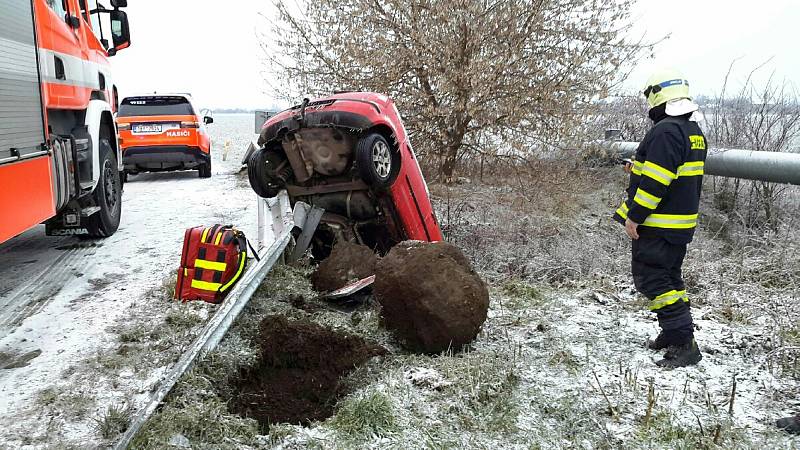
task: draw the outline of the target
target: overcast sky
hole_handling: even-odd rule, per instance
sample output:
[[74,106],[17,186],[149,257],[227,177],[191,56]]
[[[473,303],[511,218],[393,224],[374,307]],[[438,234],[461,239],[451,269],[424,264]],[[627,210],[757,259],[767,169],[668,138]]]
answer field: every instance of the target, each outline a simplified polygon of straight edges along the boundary
[[[257,39],[257,28],[263,29],[268,25],[258,12],[269,14],[270,0],[130,0],[128,9],[133,44],[112,59],[121,95],[144,92],[161,91],[192,92],[201,107],[224,108],[263,108],[272,105],[260,74],[261,54]],[[636,23],[634,34],[652,40],[671,35],[656,48],[654,58],[644,60],[634,71],[626,84],[626,89],[637,90],[643,86],[650,72],[659,67],[673,66],[684,72],[690,82],[693,94],[712,94],[718,91],[731,62],[740,57],[735,66],[733,83],[741,82],[752,68],[772,58],[761,72],[761,80],[774,72],[777,79],[800,85],[800,54],[796,46],[800,15],[800,0],[762,0],[757,2],[742,0],[640,0],[634,12]]]

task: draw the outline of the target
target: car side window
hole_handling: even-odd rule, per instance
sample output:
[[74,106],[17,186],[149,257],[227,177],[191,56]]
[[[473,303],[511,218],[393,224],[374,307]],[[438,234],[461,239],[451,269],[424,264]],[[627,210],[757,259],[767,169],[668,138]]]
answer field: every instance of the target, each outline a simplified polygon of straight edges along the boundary
[[47,0],[48,5],[60,18],[64,19],[66,15],[66,8],[65,4],[66,0]]

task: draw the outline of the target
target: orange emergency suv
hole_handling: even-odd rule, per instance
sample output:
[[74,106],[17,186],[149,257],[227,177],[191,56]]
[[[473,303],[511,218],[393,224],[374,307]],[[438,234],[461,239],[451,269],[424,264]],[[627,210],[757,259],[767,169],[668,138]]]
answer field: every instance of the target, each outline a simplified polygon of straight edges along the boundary
[[197,169],[201,178],[211,177],[211,141],[205,125],[214,122],[212,117],[205,115],[201,120],[189,94],[152,94],[127,97],[122,100],[117,119],[123,156],[124,176],[145,171],[151,172],[193,169]]
[[97,237],[109,236],[117,230],[121,214],[121,161],[114,118],[117,102],[117,91],[107,58],[130,45],[127,16],[120,8],[127,6],[127,0],[110,0],[110,9],[94,0],[0,0],[0,243],[5,241],[41,223],[45,223],[47,234],[86,234]]

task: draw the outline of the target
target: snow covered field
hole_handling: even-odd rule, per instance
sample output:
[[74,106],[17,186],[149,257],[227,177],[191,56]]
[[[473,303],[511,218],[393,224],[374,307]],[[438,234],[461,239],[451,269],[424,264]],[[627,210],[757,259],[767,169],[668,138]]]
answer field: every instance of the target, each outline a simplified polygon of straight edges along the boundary
[[[181,380],[164,408],[141,433],[137,448],[158,449],[177,441],[196,448],[359,449],[551,449],[796,449],[800,439],[775,430],[773,420],[799,410],[797,275],[792,229],[773,237],[775,247],[789,247],[785,256],[743,239],[724,237],[715,224],[715,211],[706,203],[702,229],[687,258],[686,275],[692,295],[697,339],[705,357],[698,366],[667,371],[654,366],[660,355],[645,348],[644,342],[659,331],[646,302],[632,291],[629,270],[629,243],[619,226],[610,220],[622,178],[617,168],[571,175],[570,191],[541,186],[524,197],[507,187],[472,184],[450,187],[435,185],[430,187],[448,240],[461,246],[490,286],[491,301],[488,319],[470,351],[432,356],[409,354],[381,325],[379,309],[374,303],[340,312],[317,300],[308,282],[308,268],[279,267],[269,276],[220,347]],[[390,350],[343,380],[351,394],[338,401],[333,417],[306,425],[264,425],[231,412],[237,381],[257,356],[259,320],[275,314],[364,337]],[[782,273],[773,284],[770,273]]]
[[[71,442],[93,442],[95,432],[91,418],[101,416],[111,400],[115,401],[147,391],[157,378],[158,372],[140,378],[122,375],[119,391],[98,380],[85,380],[78,392],[74,392],[65,373],[98,353],[113,347],[119,338],[112,325],[131,320],[131,311],[151,309],[154,318],[165,305],[151,305],[152,290],[160,287],[178,266],[184,229],[191,226],[220,223],[236,225],[249,236],[255,237],[256,203],[246,179],[239,175],[240,160],[252,135],[252,115],[218,115],[208,128],[212,138],[212,178],[200,179],[195,171],[132,175],[124,188],[121,226],[117,233],[105,240],[84,240],[74,237],[46,237],[41,225],[0,246],[0,367],[11,366],[0,371],[0,446],[16,447],[26,442],[37,444],[59,441],[60,434],[48,434],[46,423],[53,424],[54,418],[42,408],[41,395],[49,389],[66,390],[86,401],[85,420],[77,420],[73,417],[55,417],[55,422],[77,427],[64,433]],[[222,161],[226,142],[229,149],[227,160]]]
[[[800,448],[800,439],[776,431],[772,421],[800,409],[800,311],[797,307],[800,276],[800,246],[792,224],[764,240],[736,232],[707,201],[696,241],[690,248],[686,269],[703,361],[696,367],[665,371],[652,364],[659,355],[644,348],[645,339],[657,333],[657,323],[631,288],[627,238],[607,216],[617,203],[623,177],[613,169],[564,173],[543,169],[554,178],[540,180],[523,194],[509,187],[467,183],[455,186],[431,185],[432,197],[447,240],[461,247],[490,286],[491,301],[488,320],[470,351],[432,356],[410,354],[381,326],[379,308],[373,303],[342,311],[318,300],[308,281],[309,267],[277,266],[220,346],[179,382],[166,404],[140,435],[136,448],[362,448],[574,448],[587,449]],[[182,304],[171,301],[171,275],[177,265],[184,228],[199,224],[234,223],[255,237],[255,202],[245,177],[235,173],[252,132],[252,116],[218,116],[210,129],[214,140],[214,177],[202,181],[195,172],[136,175],[126,187],[121,231],[106,241],[46,238],[36,229],[0,247],[0,362],[13,368],[0,369],[0,448],[96,448],[112,442],[163,374],[191,342],[216,307],[198,302]],[[305,426],[280,424],[265,428],[230,411],[231,390],[241,371],[256,359],[255,337],[261,318],[276,314],[355,334],[385,346],[390,354],[373,360],[343,380],[351,393],[337,403],[333,417]],[[231,141],[228,161],[220,160],[226,140]]]

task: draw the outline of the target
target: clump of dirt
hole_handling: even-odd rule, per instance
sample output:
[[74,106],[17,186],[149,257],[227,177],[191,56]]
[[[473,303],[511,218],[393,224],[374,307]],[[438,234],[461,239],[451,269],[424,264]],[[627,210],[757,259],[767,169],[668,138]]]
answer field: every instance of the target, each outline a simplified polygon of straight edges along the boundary
[[306,321],[291,321],[282,316],[268,316],[260,323],[259,338],[261,353],[258,363],[243,372],[231,405],[232,410],[243,416],[254,418],[265,427],[278,423],[305,424],[330,417],[337,399],[346,394],[340,379],[372,357],[385,354],[387,349],[356,336],[334,331]]
[[410,350],[428,353],[436,353],[449,349],[458,350],[476,337],[487,316],[489,301],[488,291],[485,284],[471,266],[468,260],[457,247],[443,242],[431,243],[408,241],[397,245],[377,263],[374,287],[375,296],[381,305],[385,325],[403,340]]
[[349,282],[365,278],[374,274],[378,257],[369,247],[346,241],[341,241],[336,243],[329,257],[322,261],[311,277],[312,287],[319,292],[326,292],[335,290],[344,286]]

